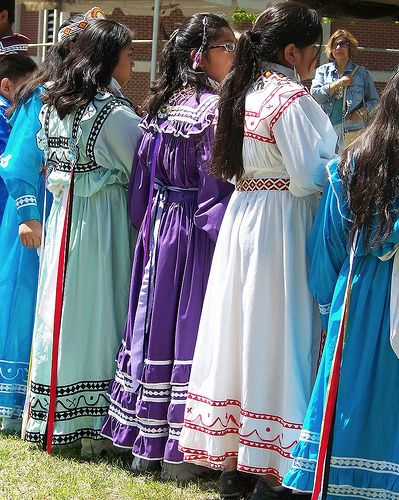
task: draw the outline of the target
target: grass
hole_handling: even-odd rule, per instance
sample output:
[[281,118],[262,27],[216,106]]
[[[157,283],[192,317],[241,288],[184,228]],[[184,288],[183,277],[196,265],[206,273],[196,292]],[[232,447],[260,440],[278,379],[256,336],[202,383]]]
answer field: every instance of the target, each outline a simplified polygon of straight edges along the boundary
[[129,471],[130,455],[110,460],[99,459],[91,462],[81,460],[77,449],[59,451],[50,456],[36,446],[22,441],[16,436],[0,434],[0,500],[47,500],[51,499],[60,500],[159,500],[213,500],[218,498],[217,487],[217,479],[214,475],[183,486],[175,482],[162,482],[155,476],[134,475]]

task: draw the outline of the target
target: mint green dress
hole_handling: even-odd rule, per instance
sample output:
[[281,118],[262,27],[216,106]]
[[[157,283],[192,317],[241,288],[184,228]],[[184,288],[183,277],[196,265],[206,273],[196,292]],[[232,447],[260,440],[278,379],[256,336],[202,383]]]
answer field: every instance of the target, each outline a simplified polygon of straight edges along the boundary
[[114,362],[123,334],[128,302],[129,285],[134,238],[128,216],[126,191],[134,155],[141,137],[138,117],[124,100],[116,98],[107,92],[99,92],[82,114],[73,113],[60,120],[55,110],[48,110],[47,105],[43,106],[39,117],[42,125],[37,137],[39,148],[43,150],[47,161],[48,174],[47,187],[52,193],[54,200],[46,226],[45,246],[41,250],[41,261],[34,331],[30,385],[29,414],[26,431],[26,440],[40,443],[44,441],[48,416],[56,283],[61,237],[66,209],[66,203],[70,182],[71,152],[69,140],[74,134],[77,140],[77,157],[70,238],[59,346],[56,407],[53,445],[70,444],[82,438],[100,439],[101,425],[109,405],[106,393],[114,372]]

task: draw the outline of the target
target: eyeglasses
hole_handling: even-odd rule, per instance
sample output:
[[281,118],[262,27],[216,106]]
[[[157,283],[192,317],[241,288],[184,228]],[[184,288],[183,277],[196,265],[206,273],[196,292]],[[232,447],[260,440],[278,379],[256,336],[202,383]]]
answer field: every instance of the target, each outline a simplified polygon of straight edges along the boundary
[[226,52],[234,52],[236,49],[236,43],[231,42],[227,42],[224,44],[209,46],[208,49],[220,48],[224,48]]
[[339,40],[341,41],[337,41],[332,44],[332,48],[335,49],[339,47],[349,47],[349,41],[345,40]]

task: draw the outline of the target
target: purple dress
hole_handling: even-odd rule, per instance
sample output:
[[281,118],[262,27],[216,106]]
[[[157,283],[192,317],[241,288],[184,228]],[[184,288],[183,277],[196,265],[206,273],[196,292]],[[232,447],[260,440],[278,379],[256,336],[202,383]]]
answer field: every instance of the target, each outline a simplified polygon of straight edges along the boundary
[[[233,189],[231,184],[207,175],[214,132],[213,124],[218,97],[208,92],[203,92],[198,99],[193,92],[186,91],[173,98],[154,116],[146,117],[141,124],[144,134],[136,159],[129,190],[130,213],[133,225],[140,230],[134,258],[130,295],[130,303],[124,338],[118,355],[116,374],[109,391],[111,402],[102,430],[103,435],[112,439],[116,446],[131,448],[134,456],[180,464],[184,456],[178,450],[178,440],[183,423],[187,390],[203,301],[216,239],[228,200]],[[146,210],[151,201],[151,214]],[[154,188],[151,200],[151,184]]]

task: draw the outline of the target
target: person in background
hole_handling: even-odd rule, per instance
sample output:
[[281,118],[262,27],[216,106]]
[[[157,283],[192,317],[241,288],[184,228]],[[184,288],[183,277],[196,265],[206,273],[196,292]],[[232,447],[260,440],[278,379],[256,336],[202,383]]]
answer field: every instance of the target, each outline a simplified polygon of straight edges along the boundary
[[4,37],[12,36],[14,33],[11,25],[15,22],[15,0],[0,0],[0,40]]
[[317,68],[311,88],[311,94],[329,117],[338,135],[338,142],[337,147],[339,153],[359,136],[366,124],[373,110],[379,101],[379,96],[371,76],[365,67],[355,64],[352,59],[358,46],[358,42],[348,30],[340,29],[331,36],[326,46],[327,57],[332,61]]
[[13,31],[12,26],[15,21],[15,0],[0,0],[0,55],[15,53],[25,53],[27,56],[28,48],[29,38],[21,34],[15,33]]
[[[14,33],[12,27],[15,20],[15,0],[0,0],[0,57],[13,54],[20,54],[28,56],[28,44],[30,40],[24,35]],[[1,126],[0,153],[3,153],[5,145],[4,141],[8,139],[9,131],[8,125],[4,116],[5,108],[9,107],[10,100],[5,103],[3,98],[0,102]],[[3,213],[8,194],[3,180],[0,176],[0,223]]]
[[[28,80],[19,87],[15,95],[15,101],[7,114],[11,114],[9,121],[11,128],[10,137],[4,152],[0,167],[0,177],[4,182],[9,195],[6,204],[0,231],[0,414],[2,430],[19,429],[25,401],[34,319],[39,268],[39,257],[35,248],[40,246],[42,223],[44,216],[44,168],[42,151],[38,149],[36,135],[40,128],[39,113],[42,105],[41,96],[45,84],[56,79],[60,65],[73,47],[77,37],[94,19],[91,9],[87,14],[79,14],[72,16],[61,25],[58,34],[58,43],[51,48],[44,61]],[[51,194],[47,192],[45,207],[47,214],[51,206]]]
[[[6,113],[14,100],[16,90],[30,75],[36,68],[36,64],[29,56],[20,54],[11,54],[7,56],[0,57],[0,155],[2,155],[5,149],[10,133],[10,127]],[[3,215],[8,196],[8,193],[4,182],[1,176],[1,169],[0,172],[0,225],[2,220]]]

